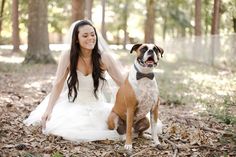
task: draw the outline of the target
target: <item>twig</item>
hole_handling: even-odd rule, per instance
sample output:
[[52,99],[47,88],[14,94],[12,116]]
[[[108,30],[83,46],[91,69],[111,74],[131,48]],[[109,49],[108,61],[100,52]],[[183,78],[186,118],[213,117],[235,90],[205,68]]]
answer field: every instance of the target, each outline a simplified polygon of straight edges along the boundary
[[209,131],[216,133],[224,134],[227,133],[221,130],[218,130],[206,127],[200,127],[202,130]]
[[175,149],[174,152],[173,157],[176,157],[178,153],[178,149]]
[[111,147],[103,145],[94,143],[89,143],[89,144],[99,148],[107,149],[111,149],[109,148]]
[[188,148],[205,148],[217,151],[222,151],[218,149],[207,145],[201,145],[199,146],[191,146]]
[[112,151],[107,151],[109,152],[104,152],[102,155],[102,157],[105,157],[111,154],[112,153],[114,152]]
[[160,135],[157,137],[159,137],[164,141],[165,141],[171,145],[174,151],[173,157],[176,157],[178,153],[178,149],[179,149],[177,145],[171,141],[164,137]]
[[136,153],[131,155],[130,157],[133,157],[137,155],[140,155],[145,152],[151,149],[157,149],[155,148],[154,148],[150,147],[152,148],[147,148],[140,151]]
[[[165,141],[171,145],[174,151],[173,157],[176,157],[177,156],[179,147],[174,143],[163,136],[159,135],[157,136],[159,137],[164,141]],[[145,132],[145,133],[150,135],[150,133],[149,132]]]
[[236,134],[229,132],[227,132],[222,130],[218,130],[206,127],[201,127],[202,130],[209,131],[216,133],[218,133],[224,135],[234,136]]

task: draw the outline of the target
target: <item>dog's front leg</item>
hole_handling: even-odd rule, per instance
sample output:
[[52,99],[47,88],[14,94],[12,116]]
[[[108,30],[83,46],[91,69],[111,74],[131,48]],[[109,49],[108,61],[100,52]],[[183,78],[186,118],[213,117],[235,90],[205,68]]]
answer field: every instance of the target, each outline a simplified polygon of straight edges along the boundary
[[132,129],[134,117],[134,110],[130,107],[128,108],[127,109],[126,124],[127,124],[126,131],[126,139],[125,146],[124,146],[126,150],[131,151],[132,151]]
[[154,141],[155,146],[160,145],[160,144],[157,134],[157,128],[158,112],[158,108],[160,101],[159,103],[159,99],[158,98],[158,102],[157,104],[152,110],[150,113],[151,129],[152,137]]

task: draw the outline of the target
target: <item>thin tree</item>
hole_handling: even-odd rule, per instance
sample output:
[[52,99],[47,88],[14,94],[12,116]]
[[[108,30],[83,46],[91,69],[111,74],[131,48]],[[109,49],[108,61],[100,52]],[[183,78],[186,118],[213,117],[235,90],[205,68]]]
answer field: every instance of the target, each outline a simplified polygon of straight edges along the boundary
[[214,0],[213,15],[212,21],[211,32],[212,35],[217,34],[219,34],[219,29],[220,15],[220,0]]
[[106,0],[101,0],[102,10],[102,18],[101,29],[101,33],[104,39],[107,40],[106,34],[105,19],[105,13],[106,7],[105,3],[106,5]]
[[201,36],[201,0],[195,0],[195,35],[197,36]]
[[211,45],[211,65],[214,66],[214,62],[215,54],[217,54],[220,50],[220,40],[219,36],[215,36],[219,34],[219,30],[220,16],[220,0],[214,0],[214,5],[213,10],[212,21],[211,32],[212,36]]
[[19,28],[19,18],[18,20],[19,15],[18,11],[19,1],[17,0],[12,0],[12,40],[13,48],[13,52],[17,52],[20,51],[20,47],[19,49],[20,43]]
[[0,10],[1,8],[0,13],[0,38],[1,36],[2,28],[3,16],[5,3],[7,1],[3,0],[1,1],[2,3],[1,2],[1,6]]
[[85,1],[83,0],[72,0],[72,22],[86,18],[85,17]]
[[145,31],[145,34],[144,41],[148,43],[148,42],[152,42],[153,44],[154,40],[154,35],[155,19],[155,5],[156,7],[155,2],[157,0],[147,0],[146,3],[146,12],[147,10],[146,20],[144,24],[145,28],[144,27]]
[[127,25],[128,18],[128,14],[129,0],[125,0],[124,13],[124,21],[123,26],[124,36],[123,45],[123,49],[126,49],[126,45],[128,41]]
[[53,63],[55,62],[50,52],[49,48],[48,27],[47,12],[48,0],[29,0],[28,3],[29,12],[28,29],[28,46],[27,53],[25,57],[24,63]]
[[86,7],[85,12],[85,17],[90,20],[92,21],[92,10],[93,4],[93,0],[87,0],[85,1],[86,5],[85,9]]
[[[201,55],[202,51],[201,50],[202,50],[201,35],[201,0],[195,0],[195,28],[194,26],[195,33],[194,31],[195,36],[194,40],[193,51],[192,57],[195,58],[198,56],[196,55]],[[199,51],[200,50],[200,53]]]

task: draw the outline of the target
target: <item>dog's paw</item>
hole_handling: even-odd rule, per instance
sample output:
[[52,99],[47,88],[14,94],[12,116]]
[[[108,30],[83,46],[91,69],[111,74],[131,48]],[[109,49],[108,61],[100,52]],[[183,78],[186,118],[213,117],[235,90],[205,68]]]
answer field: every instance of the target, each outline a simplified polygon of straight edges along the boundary
[[152,138],[153,137],[149,134],[144,133],[142,136],[144,138],[148,140],[151,140]]
[[161,145],[160,140],[159,142],[158,137],[154,137],[156,138],[153,138],[153,146],[156,147],[159,145]]
[[160,150],[164,150],[166,148],[161,144],[155,144],[153,141],[153,144],[151,146]]
[[126,148],[124,149],[130,152],[132,151],[132,144],[125,144],[124,148]]
[[156,146],[157,146],[161,144],[159,140],[158,139],[154,140],[155,147]]

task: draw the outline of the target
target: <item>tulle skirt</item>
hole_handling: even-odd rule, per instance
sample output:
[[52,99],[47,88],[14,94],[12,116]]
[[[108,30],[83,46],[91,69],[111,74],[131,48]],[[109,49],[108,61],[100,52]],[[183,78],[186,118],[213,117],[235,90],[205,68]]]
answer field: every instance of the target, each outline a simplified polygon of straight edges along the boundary
[[[45,134],[51,134],[61,136],[65,139],[78,142],[83,142],[109,139],[110,140],[119,140],[120,138],[119,134],[114,130],[109,130],[107,126],[107,119],[110,112],[112,108],[113,104],[107,103],[103,101],[92,101],[88,100],[80,101],[76,101],[73,103],[69,102],[67,96],[66,92],[63,92],[60,96],[55,105],[52,112],[50,120],[46,124],[46,129],[42,131]],[[49,100],[49,94],[37,107],[34,111],[31,112],[29,116],[24,122],[27,126],[32,125],[41,125],[41,118],[45,111]]]

